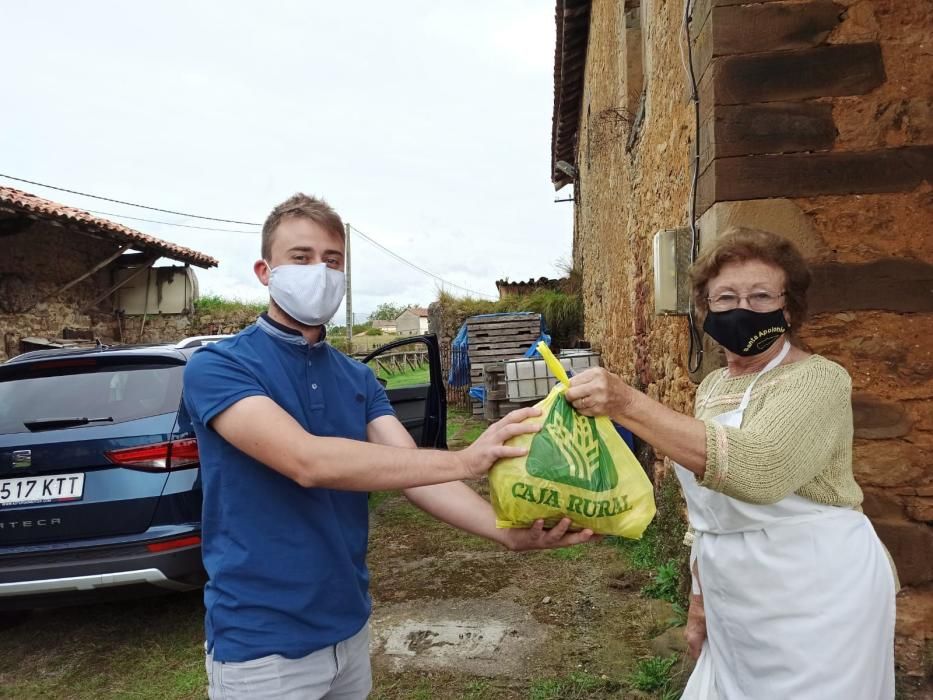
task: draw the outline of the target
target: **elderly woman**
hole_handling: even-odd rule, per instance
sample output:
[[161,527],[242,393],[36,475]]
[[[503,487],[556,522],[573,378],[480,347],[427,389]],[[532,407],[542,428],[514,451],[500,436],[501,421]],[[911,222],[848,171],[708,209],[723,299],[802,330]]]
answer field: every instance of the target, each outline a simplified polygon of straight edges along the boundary
[[683,697],[761,700],[875,700],[894,697],[893,649],[896,579],[887,553],[861,509],[862,493],[852,474],[851,378],[840,365],[802,349],[797,333],[806,315],[810,273],[801,255],[790,242],[768,232],[733,228],[700,257],[692,269],[693,296],[706,332],[724,348],[727,366],[708,375],[697,390],[695,418],[677,413],[628,386],[624,380],[603,369],[591,369],[574,378],[566,396],[585,415],[608,415],[673,459],[684,491],[692,533],[691,569],[695,578],[686,632],[692,655],[700,657]]

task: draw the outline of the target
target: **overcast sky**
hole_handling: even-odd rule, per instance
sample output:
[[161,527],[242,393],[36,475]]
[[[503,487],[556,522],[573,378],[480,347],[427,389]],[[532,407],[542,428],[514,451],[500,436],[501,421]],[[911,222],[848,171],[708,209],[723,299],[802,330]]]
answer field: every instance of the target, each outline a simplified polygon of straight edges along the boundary
[[[0,113],[0,172],[82,191],[189,213],[261,222],[274,205],[298,190],[325,197],[350,223],[395,252],[452,283],[493,296],[496,280],[559,275],[554,263],[571,256],[572,204],[556,204],[549,176],[555,5],[545,0],[413,1],[200,1],[143,3],[59,0],[55,2],[3,2],[4,107]],[[260,245],[257,235],[200,231],[119,219],[133,228],[207,253],[221,260],[219,269],[198,272],[202,292],[253,300],[267,298],[251,269]],[[438,283],[358,238],[352,241],[354,310],[366,313],[382,302],[427,304],[437,296]],[[1,183],[82,208],[179,223],[224,226],[125,207],[0,179]]]

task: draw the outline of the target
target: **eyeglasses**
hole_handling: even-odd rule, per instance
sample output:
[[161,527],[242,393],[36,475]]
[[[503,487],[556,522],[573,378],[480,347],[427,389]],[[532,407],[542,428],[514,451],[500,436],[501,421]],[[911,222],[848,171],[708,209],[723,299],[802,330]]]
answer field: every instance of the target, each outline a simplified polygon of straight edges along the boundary
[[742,299],[747,299],[749,308],[755,311],[774,311],[780,306],[779,299],[784,296],[786,292],[775,294],[767,292],[755,292],[747,295],[739,295],[732,293],[725,293],[712,297],[707,297],[710,310],[716,312],[732,310],[738,307]]

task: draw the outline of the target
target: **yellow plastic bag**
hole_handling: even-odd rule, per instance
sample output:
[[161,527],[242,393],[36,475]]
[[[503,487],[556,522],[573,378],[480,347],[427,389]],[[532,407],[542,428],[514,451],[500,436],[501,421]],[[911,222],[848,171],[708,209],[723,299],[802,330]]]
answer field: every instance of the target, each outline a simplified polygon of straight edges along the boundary
[[540,432],[515,437],[507,444],[528,448],[527,456],[501,460],[495,464],[489,474],[492,504],[496,514],[498,528],[528,528],[538,519],[544,519],[547,526],[555,525],[563,516],[571,518],[574,529],[591,528],[595,533],[640,539],[656,512],[652,485],[642,467],[607,417],[590,418],[578,413],[563,395],[570,383],[566,372],[544,343],[539,343],[538,350],[560,383],[537,405],[543,415],[526,420],[543,424]]

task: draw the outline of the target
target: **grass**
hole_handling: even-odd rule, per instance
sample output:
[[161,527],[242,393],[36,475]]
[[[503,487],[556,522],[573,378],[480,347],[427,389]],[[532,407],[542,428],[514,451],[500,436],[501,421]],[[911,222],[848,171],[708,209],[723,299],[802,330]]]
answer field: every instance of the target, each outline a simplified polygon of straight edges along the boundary
[[474,442],[488,426],[484,421],[473,417],[471,413],[452,407],[448,407],[447,426],[447,441],[452,448],[456,449]]
[[600,677],[586,672],[575,671],[565,676],[553,678],[543,678],[534,680],[529,689],[528,700],[585,700],[618,690],[619,684],[609,679]]
[[240,311],[247,312],[258,315],[267,309],[268,302],[249,302],[237,299],[226,298],[217,294],[201,296],[197,299],[194,304],[196,312],[203,315],[237,312]]
[[396,492],[390,491],[378,491],[369,493],[368,506],[370,511],[376,510],[383,503],[390,498],[397,494]]
[[655,521],[648,526],[640,540],[635,540],[618,537],[605,537],[605,542],[618,548],[623,554],[633,568],[640,570],[648,570],[655,569],[659,564],[657,552],[658,529]]
[[652,657],[639,662],[629,678],[630,685],[637,690],[650,692],[660,690],[672,684],[672,669],[679,659],[675,653],[668,657]]
[[428,366],[424,366],[413,370],[384,376],[387,381],[386,389],[393,389],[403,387],[412,386],[425,385],[430,383],[430,370]]
[[486,680],[478,680],[467,683],[463,691],[462,700],[483,700],[490,697],[491,688],[490,683]]
[[443,308],[445,316],[464,319],[477,314],[512,312],[534,312],[542,315],[549,332],[558,346],[569,347],[582,336],[583,322],[583,305],[582,296],[578,293],[545,289],[540,289],[528,295],[517,295],[507,296],[497,301],[482,300],[470,297],[458,297],[442,291],[439,296],[439,302]]
[[567,561],[575,561],[585,557],[587,553],[585,546],[573,546],[552,550],[548,553],[554,558]]
[[67,698],[77,700],[97,700],[101,698],[151,698],[185,700],[204,697],[203,610],[200,591],[188,594],[35,612],[17,625],[0,630],[0,655],[5,659],[0,675],[0,698]]

